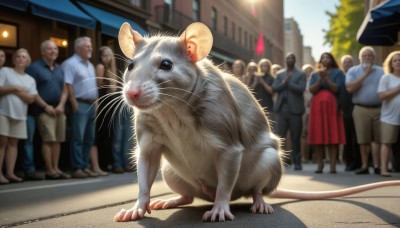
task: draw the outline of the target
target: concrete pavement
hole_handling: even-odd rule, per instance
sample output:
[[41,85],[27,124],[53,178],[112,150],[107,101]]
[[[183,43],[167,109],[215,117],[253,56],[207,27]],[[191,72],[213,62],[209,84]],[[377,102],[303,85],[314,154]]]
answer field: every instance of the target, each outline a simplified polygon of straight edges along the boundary
[[[83,180],[51,181],[28,182],[17,184],[0,186],[0,226],[45,227],[243,227],[247,226],[256,227],[394,227],[400,227],[400,186],[377,189],[347,197],[327,200],[303,201],[283,199],[265,199],[275,208],[275,213],[270,215],[250,213],[251,199],[241,199],[231,203],[231,210],[237,219],[221,223],[203,223],[201,219],[204,212],[211,209],[212,204],[201,200],[195,200],[194,204],[175,209],[154,211],[144,219],[139,221],[126,223],[116,223],[112,221],[113,216],[122,208],[130,208],[133,204],[138,191],[135,174],[131,173]],[[317,191],[337,189],[386,180],[400,180],[400,173],[394,173],[392,178],[384,178],[377,175],[355,175],[350,172],[344,172],[344,167],[339,165],[337,174],[327,174],[328,166],[325,174],[314,174],[316,164],[304,164],[304,171],[296,172],[291,170],[287,171],[280,185],[280,188],[310,191]],[[159,178],[152,188],[152,196],[156,198],[167,198],[175,196]]]

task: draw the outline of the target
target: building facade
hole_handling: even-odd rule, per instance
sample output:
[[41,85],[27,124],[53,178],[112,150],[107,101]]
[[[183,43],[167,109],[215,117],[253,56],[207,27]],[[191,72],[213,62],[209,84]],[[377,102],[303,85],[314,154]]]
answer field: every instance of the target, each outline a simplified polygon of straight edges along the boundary
[[301,32],[297,23],[293,18],[286,18],[285,21],[285,49],[285,53],[294,53],[296,57],[296,67],[301,68],[304,63],[303,58],[303,38]]
[[312,55],[312,47],[308,46],[304,46],[303,49],[303,60],[304,64],[310,64],[314,66],[316,63],[314,57]]
[[[214,43],[210,57],[217,63],[224,61],[232,63],[235,59],[242,59],[246,62],[253,60],[257,61],[261,58],[270,58],[272,62],[282,64],[284,51],[283,32],[283,2],[271,0],[253,1],[255,2],[236,0],[229,1],[217,0],[153,0],[149,1],[143,0],[59,0],[55,1],[49,0],[36,1],[32,0],[18,0],[12,1],[0,0],[0,28],[10,26],[15,30],[12,45],[2,44],[0,36],[0,48],[6,51],[7,57],[7,65],[11,65],[11,54],[19,48],[26,48],[30,53],[33,60],[40,58],[39,46],[43,40],[52,39],[58,44],[60,51],[58,62],[61,62],[73,54],[73,41],[80,36],[88,36],[92,38],[94,53],[93,61],[97,62],[97,51],[100,46],[105,45],[110,46],[116,54],[121,54],[118,46],[117,37],[118,29],[123,21],[129,21],[133,28],[139,30],[143,35],[148,34],[163,33],[178,35],[186,26],[195,21],[200,21],[206,24],[211,29],[214,39]],[[260,33],[262,33],[265,47],[263,52],[259,56],[255,52],[256,45]]]

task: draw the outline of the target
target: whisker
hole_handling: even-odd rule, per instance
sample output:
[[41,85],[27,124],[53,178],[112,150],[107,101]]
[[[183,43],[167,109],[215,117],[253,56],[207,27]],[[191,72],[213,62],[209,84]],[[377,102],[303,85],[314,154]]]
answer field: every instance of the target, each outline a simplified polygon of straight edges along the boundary
[[183,102],[193,109],[194,109],[194,107],[184,100],[178,97],[171,95],[163,93],[159,93],[162,95],[168,96],[174,98]]
[[[105,114],[106,117],[110,111],[114,107],[118,107],[118,100],[122,100],[122,97],[120,96],[118,96],[114,98],[108,103],[104,106],[102,111],[106,109],[107,109],[106,113]],[[108,127],[110,128],[112,123],[112,121],[109,121]],[[103,125],[104,121],[104,119],[101,124],[101,126]],[[112,114],[111,119],[113,119],[113,115]],[[112,112],[115,112],[115,108],[114,111]]]
[[[118,69],[117,70],[120,75],[121,75],[125,74],[123,73],[125,72]],[[122,77],[123,77],[124,76],[122,76]]]
[[161,84],[166,83],[171,81],[173,80],[169,80],[156,84],[159,85],[163,85]]
[[113,85],[115,86],[111,85],[104,85],[102,86],[101,86],[96,87],[100,89],[104,88],[119,89],[121,89],[122,91],[123,87],[119,86],[117,86]]
[[[121,85],[123,85],[123,82],[119,81],[119,80],[107,77],[97,77],[97,79],[101,79],[106,80],[117,83]],[[119,77],[116,75],[115,75],[115,76]]]
[[172,89],[182,91],[188,93],[192,95],[194,95],[200,98],[200,96],[190,91],[178,88],[172,87],[166,87],[162,88],[159,88],[160,90],[165,89]]
[[[124,105],[125,103],[123,99],[121,98],[118,102],[116,107],[115,107],[111,117],[114,121],[115,115],[125,115],[124,110],[125,109],[127,105]],[[120,119],[119,118],[119,123],[117,123],[121,125]]]
[[[163,103],[169,107],[173,110],[174,110],[174,107],[173,107],[166,102],[161,99],[157,98],[157,100]],[[155,101],[152,102],[155,103]]]
[[[98,99],[99,103],[99,107],[100,106],[105,102],[107,98],[116,94],[120,94],[120,91],[116,91],[118,92],[113,92],[105,95]],[[112,102],[115,98],[114,99],[110,101],[111,102],[107,104],[103,107],[102,108],[95,119],[96,123],[98,118],[98,116],[99,118],[104,111]],[[102,122],[102,123],[100,127],[101,127],[104,121],[104,118]],[[119,98],[120,98],[120,96],[116,97]],[[107,114],[106,112],[105,116]]]
[[117,59],[121,60],[127,63],[130,62],[130,59],[129,59],[122,55],[118,54],[114,54],[114,58]]

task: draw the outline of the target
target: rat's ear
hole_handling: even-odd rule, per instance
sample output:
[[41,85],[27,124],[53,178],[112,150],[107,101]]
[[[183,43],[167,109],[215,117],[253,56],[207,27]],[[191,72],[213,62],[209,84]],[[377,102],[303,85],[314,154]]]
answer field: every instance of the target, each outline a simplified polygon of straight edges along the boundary
[[192,62],[196,62],[201,60],[207,56],[211,50],[213,42],[212,34],[208,27],[202,23],[196,22],[189,25],[179,38],[180,43],[186,47],[187,53]]
[[125,22],[124,22],[121,27],[119,31],[118,38],[119,45],[121,49],[125,56],[131,59],[132,58],[136,48],[137,44],[143,40],[143,37],[136,31],[132,29],[129,23]]

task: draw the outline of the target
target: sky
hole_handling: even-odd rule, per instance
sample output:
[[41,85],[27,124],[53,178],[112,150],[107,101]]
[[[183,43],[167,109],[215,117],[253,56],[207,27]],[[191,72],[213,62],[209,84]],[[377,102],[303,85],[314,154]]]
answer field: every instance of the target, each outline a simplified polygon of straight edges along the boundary
[[324,45],[324,34],[323,29],[329,29],[329,16],[325,12],[327,11],[332,12],[336,12],[335,5],[339,5],[339,0],[284,0],[284,18],[294,18],[297,22],[301,32],[303,36],[303,46],[312,46],[312,54],[315,60],[318,61],[321,54],[327,51],[331,51],[331,47],[328,45]]

